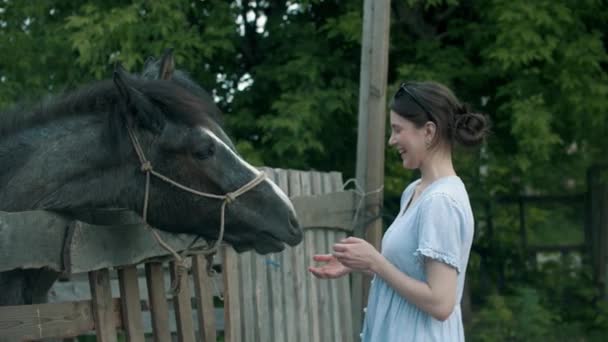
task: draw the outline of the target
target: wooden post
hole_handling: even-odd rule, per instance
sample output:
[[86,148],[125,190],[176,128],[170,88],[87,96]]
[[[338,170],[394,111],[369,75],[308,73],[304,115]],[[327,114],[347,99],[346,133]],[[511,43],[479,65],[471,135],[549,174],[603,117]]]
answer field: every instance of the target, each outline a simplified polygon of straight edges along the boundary
[[[390,0],[364,0],[364,6],[359,101],[359,114],[356,179],[365,192],[373,191],[383,186],[384,178],[384,158],[386,111],[386,97],[390,18]],[[367,225],[356,227],[355,236],[363,237],[379,249],[382,231],[381,209],[382,205],[382,191],[366,198],[360,211],[359,223],[368,222],[370,218],[376,218]],[[359,274],[353,274],[352,280],[353,292],[353,334],[358,340],[363,318],[363,309],[366,304],[370,278]]]

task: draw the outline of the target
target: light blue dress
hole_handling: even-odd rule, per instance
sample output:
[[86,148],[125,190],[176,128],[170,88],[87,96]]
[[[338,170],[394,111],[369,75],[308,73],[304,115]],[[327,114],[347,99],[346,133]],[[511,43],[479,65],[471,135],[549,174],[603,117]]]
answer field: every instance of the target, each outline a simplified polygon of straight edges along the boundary
[[464,335],[460,304],[462,297],[466,271],[474,230],[474,220],[467,192],[461,179],[455,175],[436,180],[426,188],[404,213],[404,209],[414,193],[414,189],[420,180],[415,181],[406,188],[402,196],[400,213],[385,233],[382,242],[382,255],[405,274],[421,281],[426,281],[424,266],[424,257],[431,258],[455,268],[458,272],[457,281],[456,306],[448,319],[442,322],[437,320],[402,297],[381,278],[377,276],[372,280],[361,338],[363,342],[456,341],[464,341]]

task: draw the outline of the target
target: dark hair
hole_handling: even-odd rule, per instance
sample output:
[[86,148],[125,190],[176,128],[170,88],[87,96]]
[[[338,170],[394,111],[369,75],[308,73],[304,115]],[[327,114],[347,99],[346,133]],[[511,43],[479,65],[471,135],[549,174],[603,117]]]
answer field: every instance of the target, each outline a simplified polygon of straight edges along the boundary
[[451,146],[456,142],[464,146],[471,147],[479,144],[483,141],[489,130],[489,120],[485,114],[471,112],[468,105],[461,103],[451,90],[440,83],[429,81],[423,82],[407,82],[402,84],[393,97],[389,108],[402,117],[412,122],[419,128],[429,121],[433,122],[437,127],[437,132],[432,145],[444,142]]

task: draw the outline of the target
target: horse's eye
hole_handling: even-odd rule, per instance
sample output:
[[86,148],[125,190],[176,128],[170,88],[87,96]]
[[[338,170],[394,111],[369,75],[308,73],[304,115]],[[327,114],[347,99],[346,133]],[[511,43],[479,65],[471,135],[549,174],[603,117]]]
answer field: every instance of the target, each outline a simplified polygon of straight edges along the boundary
[[193,154],[194,157],[200,160],[204,160],[214,155],[216,148],[215,144],[211,143],[203,148],[196,151]]

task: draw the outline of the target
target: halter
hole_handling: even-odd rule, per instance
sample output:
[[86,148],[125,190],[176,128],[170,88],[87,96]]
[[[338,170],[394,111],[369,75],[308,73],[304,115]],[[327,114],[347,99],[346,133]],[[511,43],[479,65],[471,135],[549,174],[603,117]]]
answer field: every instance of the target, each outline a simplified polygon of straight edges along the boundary
[[[143,220],[147,225],[147,216],[149,200],[150,186],[150,175],[153,175],[162,180],[180,189],[198,196],[221,200],[220,226],[220,230],[217,241],[210,247],[201,251],[207,258],[208,262],[207,267],[208,272],[212,274],[212,263],[213,257],[217,251],[223,239],[225,223],[225,209],[227,205],[234,202],[236,198],[252,189],[262,182],[267,177],[263,172],[259,174],[252,180],[235,191],[221,195],[202,192],[188,187],[173,180],[154,170],[151,163],[146,157],[140,144],[130,125],[127,125],[128,134],[141,165],[141,171],[145,173],[146,179],[144,199],[142,215]],[[179,292],[179,281],[181,273],[186,269],[184,262],[183,257],[179,254],[164,241],[162,239],[156,230],[148,225],[158,244],[175,257],[177,268],[177,275],[178,282],[174,284],[173,289],[175,292]],[[185,251],[189,249],[199,237],[197,237]]]

